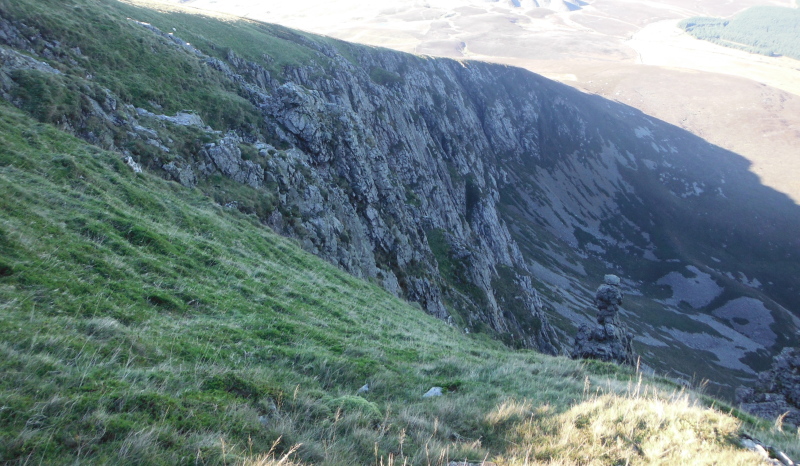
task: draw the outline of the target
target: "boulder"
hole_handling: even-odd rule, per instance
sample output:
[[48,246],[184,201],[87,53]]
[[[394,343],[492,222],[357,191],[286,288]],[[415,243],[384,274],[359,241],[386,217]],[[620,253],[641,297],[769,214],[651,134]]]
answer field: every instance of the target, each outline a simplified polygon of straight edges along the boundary
[[632,347],[633,335],[625,326],[610,324],[602,325],[582,325],[577,332],[571,355],[572,359],[593,359],[620,364],[635,365],[637,357]]
[[615,275],[605,275],[603,284],[597,289],[594,303],[597,308],[597,320],[599,324],[604,325],[607,323],[616,323],[619,308],[622,303],[622,293],[620,289],[620,279]]
[[248,185],[254,188],[260,187],[264,180],[264,169],[259,165],[251,161],[243,159],[239,146],[242,141],[236,134],[231,132],[216,143],[207,143],[201,151],[201,155],[205,158],[208,167],[213,164],[221,173],[239,183]]
[[444,395],[443,394],[443,388],[441,387],[432,387],[421,397],[425,398],[436,397]]

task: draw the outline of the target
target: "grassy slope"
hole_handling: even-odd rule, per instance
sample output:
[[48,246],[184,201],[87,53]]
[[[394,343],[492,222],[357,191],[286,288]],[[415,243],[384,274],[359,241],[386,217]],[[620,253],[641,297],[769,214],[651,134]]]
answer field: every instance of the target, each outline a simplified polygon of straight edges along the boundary
[[[199,193],[127,168],[115,154],[93,148],[2,104],[0,112],[0,292],[0,458],[5,461],[63,464],[79,459],[96,463],[165,464],[237,462],[265,453],[282,436],[277,452],[302,442],[294,457],[301,461],[326,464],[365,464],[392,457],[415,464],[437,464],[440,458],[492,458],[504,464],[522,464],[525,459],[574,463],[647,463],[661,457],[678,464],[682,457],[746,464],[753,458],[731,445],[740,422],[727,415],[694,406],[693,398],[647,382],[639,387],[634,374],[605,364],[582,363],[525,352],[511,352],[488,340],[466,336],[375,287],[344,274],[235,211],[224,210]],[[450,388],[443,398],[421,399],[421,395],[433,384]],[[361,398],[354,391],[368,380],[373,388]]]
[[[367,464],[377,460],[436,465],[440,458],[491,458],[503,463],[563,461],[569,463],[684,462],[687,454],[700,461],[750,464],[752,457],[730,446],[739,423],[726,415],[692,406],[695,398],[649,382],[639,387],[634,374],[605,364],[575,362],[526,352],[511,352],[481,337],[465,336],[373,286],[351,278],[259,225],[255,218],[223,209],[201,194],[147,175],[136,175],[113,154],[96,149],[0,103],[0,460],[14,462],[72,463],[77,459],[99,463],[163,464],[236,462],[260,456],[280,437],[276,455],[301,442],[294,459],[327,464]],[[246,58],[261,60],[249,37],[273,40],[270,65],[275,72],[304,58],[299,36],[279,28],[243,22],[232,24],[171,11],[162,13],[113,2],[15,2],[0,0],[0,7],[50,35],[81,44],[83,58],[75,55],[76,66],[62,68],[66,84],[84,85],[86,73],[130,103],[166,114],[192,107],[216,128],[258,126],[256,113],[246,101],[220,84],[219,77],[156,40],[150,32],[125,20],[128,15],[166,29],[181,24],[180,36],[197,44],[214,43],[222,56],[228,46]],[[63,115],[81,114],[81,101],[63,95],[31,94],[29,112],[44,121],[58,122]],[[450,389],[444,398],[423,400],[420,395],[435,384]],[[354,396],[356,388],[369,381],[373,389],[363,397]],[[773,435],[750,423],[762,439]],[[30,74],[32,84],[44,78]]]
[[[27,79],[31,91],[18,96],[38,119],[54,123],[78,119],[82,110],[90,110],[78,95],[78,91],[103,97],[102,87],[108,89],[123,102],[158,113],[172,114],[188,109],[199,114],[212,128],[219,130],[238,129],[256,133],[261,123],[260,113],[218,72],[202,64],[191,54],[133,21],[146,22],[170,32],[178,25],[180,36],[212,56],[224,57],[232,49],[242,58],[256,62],[279,77],[285,66],[295,66],[312,58],[322,60],[301,43],[310,40],[301,34],[279,26],[245,21],[227,21],[209,16],[189,14],[179,9],[164,7],[158,10],[112,0],[93,1],[80,0],[67,4],[59,0],[42,0],[30,1],[0,0],[0,14],[32,28],[22,32],[27,35],[41,34],[49,40],[58,39],[68,59],[50,62],[64,74],[60,77],[49,77],[47,82],[36,72],[19,72],[15,80]],[[39,53],[47,47],[43,41],[34,41]],[[40,91],[45,86],[52,90]]]

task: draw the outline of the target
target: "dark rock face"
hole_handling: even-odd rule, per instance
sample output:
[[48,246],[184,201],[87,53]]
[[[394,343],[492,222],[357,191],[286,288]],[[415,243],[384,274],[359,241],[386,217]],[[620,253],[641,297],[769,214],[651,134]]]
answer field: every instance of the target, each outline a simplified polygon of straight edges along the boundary
[[575,338],[571,355],[572,359],[596,359],[606,362],[613,362],[620,364],[635,365],[637,357],[633,350],[632,345],[633,336],[629,329],[620,323],[618,317],[619,307],[622,303],[622,293],[619,286],[620,280],[616,275],[607,275],[603,278],[605,282],[597,289],[594,301],[597,308],[597,319],[598,325],[592,326],[585,324],[579,327]]
[[[237,183],[246,184],[254,188],[258,188],[263,184],[264,178],[264,169],[260,166],[251,161],[242,159],[242,155],[238,145],[242,141],[234,134],[229,134],[217,143],[208,143],[200,153],[206,161],[206,166],[213,166],[223,174],[237,182]],[[170,173],[174,177],[174,173]]]
[[771,420],[783,417],[783,422],[800,427],[800,348],[785,348],[774,360],[771,369],[760,374],[754,388],[740,387],[736,392],[736,397],[742,408],[752,414]]
[[620,282],[619,278],[614,275],[607,275],[604,277],[605,283],[601,285],[596,292],[594,302],[597,309],[597,320],[600,325],[605,325],[608,323],[616,323],[619,307],[622,303],[622,293],[619,287]]
[[634,366],[636,362],[636,356],[631,345],[633,337],[630,331],[625,327],[609,323],[604,325],[591,326],[584,324],[578,330],[571,355],[572,359],[596,359],[606,362],[612,362]]

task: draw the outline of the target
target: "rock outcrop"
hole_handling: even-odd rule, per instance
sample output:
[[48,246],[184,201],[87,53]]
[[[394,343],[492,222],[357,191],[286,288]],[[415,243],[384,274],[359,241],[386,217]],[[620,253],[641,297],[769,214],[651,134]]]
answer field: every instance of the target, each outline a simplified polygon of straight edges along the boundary
[[604,284],[600,285],[597,291],[594,299],[594,303],[597,308],[597,321],[600,325],[613,324],[618,324],[618,314],[619,308],[622,303],[622,293],[620,289],[620,281],[618,277],[614,275],[606,275],[604,278]]
[[743,409],[757,416],[771,420],[781,418],[783,423],[800,427],[800,348],[785,348],[774,360],[770,370],[760,373],[757,381],[754,387],[740,387],[736,392],[737,401]]
[[595,359],[607,362],[614,362],[618,364],[635,365],[637,357],[633,350],[632,345],[633,336],[629,329],[619,321],[618,315],[619,307],[622,303],[622,293],[620,289],[620,278],[614,275],[605,275],[603,284],[597,289],[594,301],[597,308],[597,325],[581,325],[576,335],[571,354],[572,359]]

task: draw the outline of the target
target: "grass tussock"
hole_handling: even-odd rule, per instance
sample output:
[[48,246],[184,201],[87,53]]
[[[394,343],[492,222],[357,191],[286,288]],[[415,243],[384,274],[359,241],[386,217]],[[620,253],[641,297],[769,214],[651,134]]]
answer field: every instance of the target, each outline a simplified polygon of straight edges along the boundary
[[[499,464],[561,464],[744,463],[756,457],[736,446],[735,438],[742,429],[799,457],[797,433],[777,430],[731,410],[707,407],[707,399],[615,366],[511,351],[483,335],[465,335],[372,285],[344,274],[263,227],[255,217],[221,207],[200,192],[144,174],[135,174],[113,153],[102,151],[0,103],[0,337],[0,461],[13,464],[383,464],[446,465],[450,460],[493,461]],[[443,397],[421,398],[432,385],[444,388]],[[355,393],[366,382],[369,392]]]
[[530,413],[526,421],[516,423],[513,429],[518,447],[510,449],[509,464],[753,464],[754,455],[738,447],[738,431],[741,424],[732,417],[706,409],[691,401],[686,393],[675,393],[668,395],[652,393],[644,396],[624,396],[609,394],[593,397],[575,405],[565,412],[557,415],[551,415],[549,407],[540,407],[535,410],[521,406],[516,408]]

